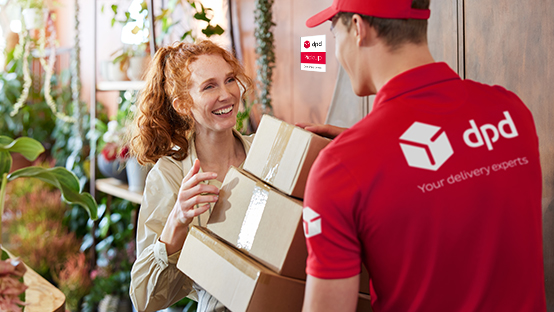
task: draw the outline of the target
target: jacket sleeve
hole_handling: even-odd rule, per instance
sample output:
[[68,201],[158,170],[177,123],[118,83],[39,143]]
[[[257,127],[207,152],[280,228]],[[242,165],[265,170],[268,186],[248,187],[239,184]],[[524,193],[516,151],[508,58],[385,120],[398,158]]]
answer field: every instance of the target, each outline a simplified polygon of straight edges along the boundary
[[161,158],[148,174],[144,193],[140,210],[137,231],[137,257],[131,272],[130,296],[135,308],[140,312],[145,311],[156,311],[169,306],[191,293],[193,281],[175,267],[181,251],[168,256],[165,244],[159,241],[162,230],[171,211],[176,201],[177,195],[183,176],[182,162],[177,162],[168,158]]

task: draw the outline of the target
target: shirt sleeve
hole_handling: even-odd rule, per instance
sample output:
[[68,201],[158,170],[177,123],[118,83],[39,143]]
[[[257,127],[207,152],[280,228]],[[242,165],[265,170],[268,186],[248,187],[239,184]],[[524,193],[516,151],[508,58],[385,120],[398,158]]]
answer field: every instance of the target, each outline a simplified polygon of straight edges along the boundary
[[165,158],[161,158],[148,174],[145,190],[140,208],[137,232],[137,259],[133,265],[131,275],[130,296],[136,309],[140,311],[156,311],[167,307],[191,293],[193,281],[175,267],[181,251],[171,255],[167,255],[166,246],[159,239],[164,226],[171,211],[176,201],[177,195],[183,176],[183,170],[178,162]]
[[[305,231],[308,251],[307,274],[324,279],[338,279],[351,277],[360,273],[361,267],[361,246],[357,236],[356,221],[356,208],[359,200],[358,187],[352,174],[336,159],[332,156],[332,152],[326,149],[321,152],[311,169],[307,183],[304,202],[304,225],[309,230]],[[308,227],[311,222],[313,228]]]

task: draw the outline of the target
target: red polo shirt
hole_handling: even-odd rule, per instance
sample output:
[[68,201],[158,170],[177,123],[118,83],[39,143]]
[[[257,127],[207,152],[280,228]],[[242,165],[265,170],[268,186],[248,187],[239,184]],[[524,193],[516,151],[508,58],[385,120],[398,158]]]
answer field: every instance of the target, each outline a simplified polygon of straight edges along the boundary
[[444,63],[434,63],[410,70],[391,79],[377,94],[372,112],[358,123],[338,137],[320,154],[310,173],[304,203],[305,215],[318,222],[306,231],[309,254],[306,273],[319,278],[332,279],[346,278],[359,274],[362,261],[368,267],[373,310],[381,311],[546,311],[542,248],[541,194],[542,184],[537,136],[531,113],[516,95],[498,86],[489,86],[462,79]]

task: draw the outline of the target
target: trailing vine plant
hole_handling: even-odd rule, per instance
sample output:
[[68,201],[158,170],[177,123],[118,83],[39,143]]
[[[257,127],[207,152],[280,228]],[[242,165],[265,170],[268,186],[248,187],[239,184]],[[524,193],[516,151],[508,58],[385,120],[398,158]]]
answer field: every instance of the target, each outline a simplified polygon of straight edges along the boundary
[[272,7],[275,0],[256,0],[255,19],[256,28],[255,29],[256,47],[255,51],[258,56],[256,61],[257,67],[257,73],[256,78],[258,90],[258,101],[262,106],[262,110],[270,114],[273,114],[271,102],[271,96],[270,92],[272,84],[273,69],[275,68],[275,50],[273,33],[271,29],[275,24],[272,20]]
[[[29,90],[32,84],[32,79],[29,70],[31,47],[33,46],[37,47],[38,54],[40,62],[45,72],[44,95],[46,102],[56,117],[66,122],[73,123],[75,119],[66,115],[58,110],[54,101],[51,95],[51,81],[53,74],[56,56],[56,32],[49,12],[46,21],[50,35],[48,38],[48,42],[51,49],[47,61],[45,51],[47,35],[45,27],[40,28],[38,32],[38,38],[37,42],[34,41],[26,27],[22,27],[19,39],[19,43],[14,54],[16,59],[22,58],[23,64],[24,84],[22,93],[15,104],[13,110],[10,114],[13,118],[25,104],[29,94]],[[39,4],[35,4],[37,9],[45,9]],[[22,21],[24,25],[24,19]]]

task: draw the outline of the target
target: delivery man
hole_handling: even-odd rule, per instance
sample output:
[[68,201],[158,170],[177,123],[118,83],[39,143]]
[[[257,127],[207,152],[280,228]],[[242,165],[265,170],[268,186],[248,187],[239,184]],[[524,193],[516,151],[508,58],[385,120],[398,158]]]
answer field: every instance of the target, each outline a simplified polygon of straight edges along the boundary
[[311,28],[329,20],[336,42],[336,57],[349,75],[355,93],[360,96],[376,95],[372,112],[358,123],[338,136],[319,156],[310,173],[304,201],[304,221],[309,255],[307,263],[307,280],[304,311],[354,311],[356,307],[360,269],[363,262],[369,272],[372,307],[376,311],[546,311],[542,250],[541,185],[538,140],[531,112],[515,94],[499,86],[490,86],[462,79],[444,63],[434,62],[428,48],[426,35],[427,21],[430,15],[428,0],[357,0],[334,0],[331,6],[308,20],[305,24]]

